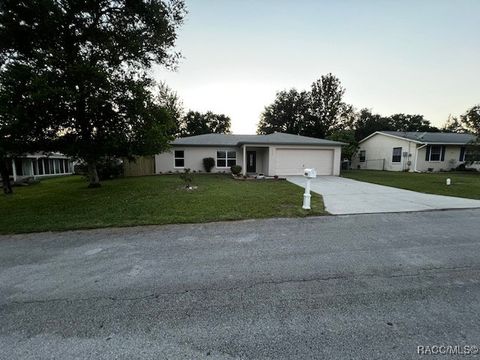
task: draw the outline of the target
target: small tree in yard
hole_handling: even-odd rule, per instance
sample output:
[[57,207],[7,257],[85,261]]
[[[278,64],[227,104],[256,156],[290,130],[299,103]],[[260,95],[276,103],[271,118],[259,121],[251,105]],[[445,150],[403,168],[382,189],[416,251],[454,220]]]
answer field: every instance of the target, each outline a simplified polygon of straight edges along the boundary
[[185,182],[185,186],[188,190],[190,188],[193,181],[193,174],[189,168],[185,168],[183,173],[180,174],[180,178]]
[[[3,0],[0,4],[0,60],[2,76],[0,86],[0,118],[9,118],[26,129],[33,129],[38,134],[43,132],[42,142],[35,142],[33,137],[26,139],[31,148],[45,147],[83,160],[88,164],[90,187],[100,186],[97,171],[97,162],[104,157],[127,157],[155,154],[166,149],[171,138],[174,123],[171,112],[165,110],[152,93],[154,82],[149,76],[149,69],[154,65],[174,66],[179,56],[171,51],[176,39],[176,33],[183,20],[185,12],[183,0],[105,0],[89,1],[67,0],[33,0],[29,1]],[[15,78],[22,91],[22,100],[16,103],[16,90],[4,84]]]
[[215,165],[215,159],[211,157],[208,157],[203,159],[203,164],[206,172],[209,173],[210,173],[212,169]]

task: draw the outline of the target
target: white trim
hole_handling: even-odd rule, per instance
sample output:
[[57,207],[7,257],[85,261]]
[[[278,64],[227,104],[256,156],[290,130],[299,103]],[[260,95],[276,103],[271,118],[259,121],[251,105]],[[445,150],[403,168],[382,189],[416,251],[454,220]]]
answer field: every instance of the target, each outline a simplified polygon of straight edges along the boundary
[[369,139],[375,135],[379,134],[382,135],[389,137],[391,137],[404,140],[407,141],[409,141],[420,144],[424,144],[424,142],[422,142],[415,140],[399,136],[385,133],[380,131],[379,131],[374,132],[374,133],[359,141],[359,144]]
[[242,155],[243,153],[242,162],[242,173],[245,177],[246,173],[246,145],[242,145]]
[[455,146],[467,146],[471,143],[469,142],[465,143],[461,143],[431,142],[419,141],[408,138],[390,134],[385,133],[381,131],[376,131],[363,139],[359,141],[359,144],[369,139],[375,135],[379,134],[384,136],[391,137],[408,141],[419,144],[426,145],[436,145]]
[[[359,149],[359,155],[358,153],[359,163],[366,163],[367,159],[366,158],[366,150]],[[362,152],[364,153],[363,160],[362,162],[362,158],[361,154]]]
[[[52,177],[65,176],[74,174],[71,172],[67,173],[63,173],[51,174],[35,175],[35,178]],[[25,177],[30,177],[28,176],[22,176]]]
[[419,147],[416,147],[416,154],[415,161],[414,172],[418,172],[417,167],[418,162],[418,158],[419,150],[428,146],[429,145],[425,144]]
[[[391,164],[394,165],[403,165],[403,147],[396,146],[392,148]],[[400,149],[400,161],[393,161],[394,154],[394,150],[396,149]]]
[[16,182],[17,178],[16,170],[15,159],[12,159],[12,170],[13,178],[13,182]]
[[[442,155],[444,155],[444,150],[443,146],[445,145],[433,145],[434,146],[440,147],[439,160],[431,160],[432,155],[432,144],[431,146],[430,144],[429,160],[427,162],[437,163],[444,162],[444,159],[442,162]],[[445,149],[446,151],[446,148]]]
[[[234,152],[235,154],[235,165],[237,161],[237,152],[235,148],[235,150],[229,149],[231,150],[223,149],[217,149],[215,153],[216,154],[215,163],[215,168],[220,169],[228,169],[232,166],[228,166],[228,160],[232,160],[234,158],[229,158],[228,155],[229,152]],[[225,152],[225,167],[219,166],[218,165],[218,152]],[[223,158],[220,159],[223,160]]]
[[[185,151],[184,149],[182,150],[177,149],[176,151],[174,148],[173,155],[173,165],[174,169],[185,169]],[[178,167],[176,165],[176,160],[178,159],[183,159],[184,166]],[[182,151],[183,153],[183,157],[176,157],[175,152],[177,151]]]
[[466,157],[467,153],[467,148],[465,146],[461,146],[459,150],[460,150],[459,158],[462,154],[462,147],[463,149],[463,159],[459,159],[459,161],[460,162],[465,162]]

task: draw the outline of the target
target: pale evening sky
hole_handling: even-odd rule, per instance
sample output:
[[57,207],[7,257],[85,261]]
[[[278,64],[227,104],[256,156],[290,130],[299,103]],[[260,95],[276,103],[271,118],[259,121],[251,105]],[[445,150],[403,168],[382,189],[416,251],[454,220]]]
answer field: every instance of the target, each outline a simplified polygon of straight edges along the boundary
[[157,69],[154,76],[158,81],[163,80],[180,95],[186,109],[223,113],[231,117],[233,132],[239,134],[254,134],[263,108],[274,100],[276,91],[292,88],[307,89],[314,80],[329,72],[339,77],[346,90],[345,100],[359,109],[365,107],[382,114],[389,115],[397,112],[422,114],[435,125],[442,126],[449,114],[458,115],[480,101],[480,0],[417,0],[413,1],[374,0],[300,1],[272,0],[185,0],[189,11],[184,25],[180,30],[176,49],[184,56],[175,72]]

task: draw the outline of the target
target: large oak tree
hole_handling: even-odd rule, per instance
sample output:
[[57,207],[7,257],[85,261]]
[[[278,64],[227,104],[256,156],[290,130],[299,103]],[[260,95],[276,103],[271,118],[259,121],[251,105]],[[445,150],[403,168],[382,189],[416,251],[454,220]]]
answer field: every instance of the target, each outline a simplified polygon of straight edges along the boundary
[[29,143],[31,148],[47,147],[84,160],[88,164],[91,186],[99,186],[96,164],[103,156],[127,156],[153,154],[165,149],[171,137],[172,117],[153,96],[151,90],[154,85],[148,70],[155,64],[174,66],[179,55],[172,51],[178,28],[182,23],[185,12],[183,0],[33,0],[29,1],[3,0],[0,4],[0,55],[2,78],[6,83],[18,80],[26,100],[12,105],[12,99],[19,94],[16,90],[1,84],[1,100],[11,104],[0,104],[0,119],[7,119],[17,127],[35,129],[35,134],[43,133],[40,139],[31,136]]

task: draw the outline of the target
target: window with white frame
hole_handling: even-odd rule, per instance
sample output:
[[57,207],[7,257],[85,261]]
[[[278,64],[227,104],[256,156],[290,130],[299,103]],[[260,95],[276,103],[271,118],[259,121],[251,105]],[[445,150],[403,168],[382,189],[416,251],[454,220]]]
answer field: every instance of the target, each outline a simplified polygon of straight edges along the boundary
[[430,149],[430,156],[429,161],[439,161],[441,160],[442,150],[442,146],[438,145],[432,145]]
[[392,163],[399,163],[401,162],[402,154],[402,147],[395,147],[394,149],[393,147],[392,158]]
[[174,153],[174,167],[177,168],[184,168],[184,151],[182,150],[175,150]]
[[365,150],[361,150],[359,153],[359,161],[362,163],[366,161],[366,152]]
[[221,150],[217,151],[216,167],[219,168],[227,168],[236,165],[236,151]]

